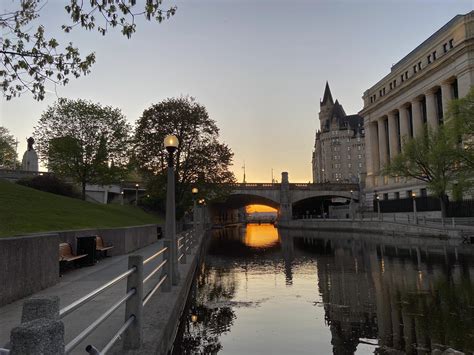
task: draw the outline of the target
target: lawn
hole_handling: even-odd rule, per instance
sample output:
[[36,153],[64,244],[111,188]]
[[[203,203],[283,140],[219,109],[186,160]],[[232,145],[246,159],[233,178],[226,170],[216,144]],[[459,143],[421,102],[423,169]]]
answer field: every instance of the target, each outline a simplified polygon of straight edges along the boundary
[[105,205],[93,203],[43,192],[22,186],[0,179],[0,237],[11,236],[36,232],[108,227],[118,227],[140,225],[162,222],[162,218],[147,213],[133,206]]

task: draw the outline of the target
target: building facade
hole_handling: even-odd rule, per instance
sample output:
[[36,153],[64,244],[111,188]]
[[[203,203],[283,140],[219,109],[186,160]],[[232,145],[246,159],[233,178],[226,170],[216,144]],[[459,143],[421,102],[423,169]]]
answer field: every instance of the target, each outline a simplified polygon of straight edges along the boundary
[[363,118],[357,114],[353,115],[347,115],[337,99],[334,103],[328,83],[327,82],[323,97],[320,103],[320,110],[319,114],[320,128],[316,133],[314,149],[312,159],[313,183],[335,182],[360,182],[365,173],[365,148]]
[[390,73],[365,92],[363,96],[364,108],[358,113],[364,118],[367,174],[365,183],[366,189],[366,201],[371,202],[377,194],[380,199],[394,199],[410,197],[413,191],[417,196],[429,194],[424,183],[417,180],[398,177],[394,178],[381,175],[382,168],[400,152],[406,139],[421,134],[425,124],[434,129],[443,123],[449,101],[467,94],[474,83],[474,11],[464,15],[456,16],[392,67]]

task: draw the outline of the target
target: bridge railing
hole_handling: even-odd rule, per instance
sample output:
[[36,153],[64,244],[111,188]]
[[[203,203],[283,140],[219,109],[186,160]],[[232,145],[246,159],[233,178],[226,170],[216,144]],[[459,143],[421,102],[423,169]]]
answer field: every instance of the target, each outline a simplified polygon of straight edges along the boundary
[[[343,190],[348,191],[352,190],[355,191],[359,191],[359,185],[352,183],[290,183],[288,188],[295,190],[323,190],[336,191]],[[281,189],[281,183],[236,183],[231,186],[237,189]]]

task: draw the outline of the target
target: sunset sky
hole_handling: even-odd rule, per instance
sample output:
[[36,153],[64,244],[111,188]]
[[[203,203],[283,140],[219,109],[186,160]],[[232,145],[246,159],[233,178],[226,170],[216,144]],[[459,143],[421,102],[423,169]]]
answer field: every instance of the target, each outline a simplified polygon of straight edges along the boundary
[[[242,180],[245,161],[247,182],[270,182],[273,168],[275,178],[281,180],[281,171],[289,171],[290,182],[307,182],[311,180],[311,156],[316,130],[319,126],[317,115],[326,80],[330,83],[333,97],[339,99],[348,114],[361,110],[363,92],[389,72],[391,66],[456,15],[466,13],[474,8],[473,0],[330,0],[187,0],[165,1],[166,6],[177,4],[179,10],[172,19],[161,24],[138,22],[138,32],[129,40],[115,32],[103,37],[97,33],[75,30],[69,35],[60,34],[59,26],[67,20],[61,0],[48,1],[41,14],[41,22],[62,41],[72,41],[80,47],[82,53],[96,51],[97,61],[89,76],[72,81],[68,86],[55,88],[59,97],[88,99],[121,108],[130,122],[134,123],[148,106],[171,96],[191,95],[204,105],[221,130],[221,137],[235,153],[233,169],[238,180]],[[42,112],[58,98],[51,87],[51,92],[43,102],[36,102],[27,93],[19,99],[0,102],[0,125],[8,128],[20,141],[19,152],[20,158],[26,148],[26,138],[30,135]],[[11,1],[1,1],[0,7],[11,5]]]

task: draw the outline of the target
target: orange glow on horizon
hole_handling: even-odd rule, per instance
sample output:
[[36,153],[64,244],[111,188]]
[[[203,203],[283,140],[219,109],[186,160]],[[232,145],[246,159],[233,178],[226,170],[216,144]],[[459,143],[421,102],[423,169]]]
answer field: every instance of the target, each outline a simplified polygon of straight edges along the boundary
[[246,213],[266,212],[275,212],[276,214],[277,210],[276,209],[265,205],[261,205],[255,204],[254,205],[250,205],[246,206]]
[[255,248],[267,248],[273,246],[278,243],[278,230],[271,224],[260,224],[262,225],[254,224],[247,224],[244,242],[247,246]]

